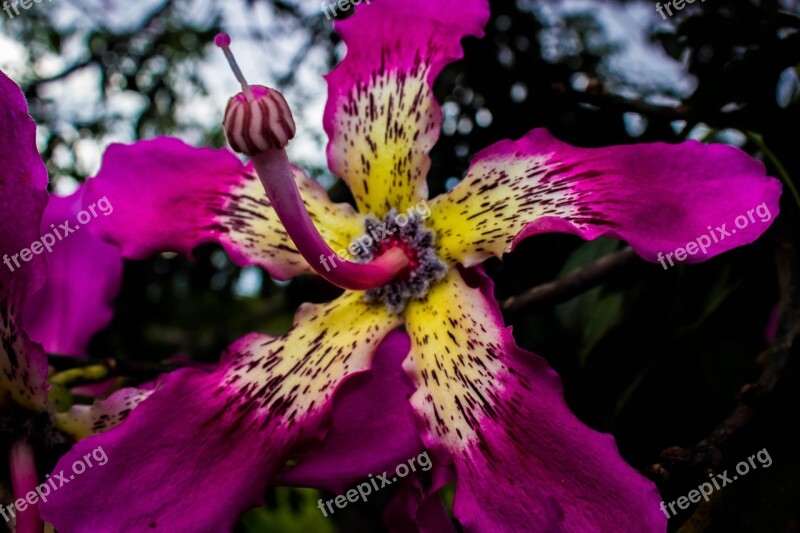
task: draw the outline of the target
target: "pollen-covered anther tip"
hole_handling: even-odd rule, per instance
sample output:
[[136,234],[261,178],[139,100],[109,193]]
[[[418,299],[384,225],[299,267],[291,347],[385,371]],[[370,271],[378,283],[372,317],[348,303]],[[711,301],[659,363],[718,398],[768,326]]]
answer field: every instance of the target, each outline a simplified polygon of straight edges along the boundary
[[251,156],[270,149],[283,149],[295,135],[296,127],[291,111],[283,95],[278,91],[263,86],[251,85],[252,99],[242,92],[229,100],[224,116],[223,125],[229,144],[234,151]]

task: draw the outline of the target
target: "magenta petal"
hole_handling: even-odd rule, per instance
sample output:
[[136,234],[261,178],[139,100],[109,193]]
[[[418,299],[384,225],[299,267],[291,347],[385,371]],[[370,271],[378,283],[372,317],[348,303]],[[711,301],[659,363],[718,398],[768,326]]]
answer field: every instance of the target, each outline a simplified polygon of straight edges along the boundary
[[[468,457],[456,457],[457,489],[454,512],[468,530],[519,531],[520,520],[527,522],[529,528],[544,531],[626,531],[651,532],[666,531],[666,517],[659,508],[660,496],[654,484],[642,476],[621,458],[612,435],[599,433],[580,422],[566,404],[560,379],[544,359],[516,346],[510,327],[502,330],[507,366],[511,371],[497,400],[506,408],[497,411],[497,416],[484,418],[481,427],[484,448],[467,451]],[[472,271],[483,296],[491,303],[493,323],[502,324],[502,318],[493,296],[493,283],[480,269]]]
[[117,383],[119,378],[110,378],[101,382],[100,382],[81,385],[70,388],[70,392],[74,395],[90,398],[104,398],[108,396],[114,388]]
[[298,464],[285,470],[276,483],[321,488],[333,493],[342,493],[347,486],[367,478],[369,474],[383,473],[419,454],[423,449],[416,426],[413,412],[407,400],[414,391],[401,366],[409,350],[409,337],[401,331],[392,331],[377,348],[371,370],[349,378],[337,391],[333,401],[333,413],[330,430],[321,445],[316,445],[305,454],[295,457]]
[[781,312],[780,303],[775,303],[770,312],[764,328],[764,339],[766,343],[772,343],[776,337],[780,323]]
[[467,177],[449,193],[433,201],[431,223],[436,227],[440,245],[451,262],[472,266],[492,255],[500,256],[529,235],[547,232],[569,232],[588,239],[604,236],[617,237],[627,242],[645,259],[670,264],[660,257],[684,248],[671,262],[699,262],[736,247],[752,242],[765,232],[779,212],[780,181],[766,175],[763,165],[736,147],[716,144],[708,145],[692,141],[675,144],[656,143],[595,148],[578,148],[559,141],[543,129],[536,129],[517,141],[502,141],[478,153],[473,160]]
[[28,114],[26,101],[19,87],[0,71],[0,161],[0,249],[4,264],[0,266],[0,286],[4,294],[16,290],[18,300],[23,292],[30,292],[43,281],[45,262],[41,254],[26,254],[29,258],[28,262],[12,256],[30,247],[32,242],[38,240],[41,217],[48,199],[47,190],[48,176],[43,162],[36,148],[36,125]]
[[[219,242],[239,266],[258,264],[276,277],[285,280],[297,274],[314,272],[297,251],[267,199],[262,185],[255,173],[228,150],[198,149],[172,138],[163,137],[130,145],[115,144],[108,147],[98,176],[86,182],[83,200],[85,205],[103,200],[113,206],[113,214],[93,220],[89,230],[120,247],[125,258],[141,259],[158,252],[174,251],[189,255],[194,247],[205,242]],[[349,205],[332,203],[318,183],[308,178],[299,169],[293,168],[295,179],[312,218],[327,242],[336,250],[347,248],[353,238],[363,233],[363,222]]]
[[35,140],[36,126],[28,114],[25,99],[19,87],[0,71],[0,177],[0,255],[3,263],[0,267],[0,337],[3,341],[0,347],[0,404],[9,394],[15,402],[33,409],[43,408],[47,398],[46,392],[47,362],[41,347],[30,340],[22,327],[22,307],[26,297],[43,283],[46,275],[46,262],[42,254],[33,254],[29,248],[39,237],[39,226],[48,196],[46,190],[48,178],[45,167],[37,151]]
[[392,207],[402,211],[427,197],[426,175],[430,165],[429,152],[439,137],[442,115],[440,107],[433,94],[432,85],[443,66],[463,56],[460,40],[468,35],[481,36],[489,14],[488,2],[484,0],[419,0],[387,1],[382,0],[357,6],[355,15],[334,25],[348,47],[343,61],[327,76],[329,92],[324,118],[324,126],[330,140],[327,151],[331,170],[347,182],[361,212],[370,213],[380,218]]
[[196,149],[174,138],[163,137],[130,145],[113,144],[106,150],[98,176],[86,182],[84,195],[85,203],[96,202],[105,196],[114,209],[112,215],[94,220],[90,229],[119,246],[127,258],[141,259],[160,251],[176,251],[188,255],[196,245],[216,238],[225,231],[217,225],[215,209],[222,209],[225,194],[231,192],[242,179],[244,165],[229,150]]
[[392,533],[450,533],[456,531],[443,500],[438,491],[443,483],[435,483],[429,487],[424,485],[418,476],[414,475],[403,480],[395,496],[384,511],[383,520],[388,530]]
[[66,412],[53,414],[53,419],[58,429],[63,432],[71,435],[79,440],[93,434],[101,433],[123,422],[134,409],[152,393],[152,389],[143,386],[139,388],[124,388],[115,392],[105,399],[97,400],[91,405],[74,405]]
[[[112,303],[118,292],[122,274],[123,262],[119,250],[114,246],[100,240],[87,229],[82,227],[60,240],[52,233],[67,220],[72,228],[79,210],[88,206],[82,204],[80,191],[69,197],[51,197],[42,219],[41,235],[50,234],[53,241],[52,252],[48,254],[48,276],[44,286],[26,301],[24,326],[34,340],[42,344],[47,352],[66,355],[85,355],[87,346],[93,335],[106,326],[113,316]],[[100,217],[104,217],[101,211],[94,209]]]
[[[348,292],[327,304],[301,306],[292,328],[279,339],[255,334],[242,338],[228,349],[217,372],[209,373],[187,368],[166,376],[132,412],[119,411],[120,418],[128,415],[124,422],[106,432],[82,440],[61,459],[54,472],[69,472],[74,462],[99,446],[108,457],[108,465],[93,467],[56,491],[42,507],[43,517],[63,533],[77,532],[180,531],[228,531],[243,512],[261,503],[265,490],[292,452],[292,448],[323,435],[337,387],[351,374],[367,370],[378,345],[400,322],[381,305],[364,302],[361,293]],[[71,413],[64,421],[78,431],[100,411]],[[115,410],[116,398],[109,407]]]
[[455,457],[457,480],[454,513],[467,531],[520,531],[524,526],[536,531],[628,531],[647,532],[666,531],[666,518],[659,508],[660,497],[653,483],[645,479],[621,458],[612,435],[599,433],[581,423],[569,410],[564,400],[560,380],[543,359],[531,353],[515,347],[508,354],[507,364],[516,373],[499,399],[506,407],[495,420],[482,420],[481,425],[481,444],[464,450],[463,455]]
[[612,436],[590,429],[573,415],[565,402],[560,379],[542,358],[517,347],[509,329],[503,327],[502,316],[492,294],[491,282],[479,269],[465,272],[478,288],[474,288],[452,269],[445,279],[430,290],[426,301],[409,303],[406,324],[413,345],[404,366],[419,387],[411,401],[425,425],[423,440],[428,448],[452,460],[456,476],[454,514],[467,531],[517,532],[522,531],[557,531],[648,532],[665,530],[666,517],[659,508],[660,498],[655,486],[622,460]]
[[[232,528],[240,514],[249,508],[260,504],[267,477],[285,451],[287,436],[272,425],[265,429],[254,423],[246,423],[224,396],[217,393],[218,383],[206,374],[193,369],[179,371],[166,376],[162,386],[132,412],[124,423],[109,431],[80,441],[56,465],[54,472],[72,474],[72,463],[99,447],[108,456],[108,464],[95,466],[60,488],[42,507],[42,516],[62,533],[80,532],[167,531],[226,531]],[[91,493],[91,503],[84,500]],[[189,397],[194,405],[186,405]]]

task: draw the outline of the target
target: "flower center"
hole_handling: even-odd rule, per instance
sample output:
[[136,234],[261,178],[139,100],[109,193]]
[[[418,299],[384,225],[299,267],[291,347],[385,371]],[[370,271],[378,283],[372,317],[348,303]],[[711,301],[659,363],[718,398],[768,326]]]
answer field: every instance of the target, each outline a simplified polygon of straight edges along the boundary
[[393,249],[400,248],[410,260],[405,270],[388,283],[365,291],[365,297],[370,301],[382,301],[392,313],[402,313],[410,299],[420,299],[426,295],[431,285],[445,276],[448,267],[437,255],[434,248],[434,234],[424,226],[420,218],[409,210],[408,214],[400,213],[393,209],[381,221],[371,215],[365,222],[366,233],[356,239],[357,261],[364,263],[372,261]]

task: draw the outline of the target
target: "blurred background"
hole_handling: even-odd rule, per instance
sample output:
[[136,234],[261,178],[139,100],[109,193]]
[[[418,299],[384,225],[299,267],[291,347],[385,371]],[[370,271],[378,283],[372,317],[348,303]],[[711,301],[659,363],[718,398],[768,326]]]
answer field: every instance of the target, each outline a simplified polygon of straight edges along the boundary
[[[754,471],[716,494],[716,498],[669,519],[670,531],[800,532],[797,335],[800,312],[800,267],[797,255],[800,199],[790,183],[800,181],[800,75],[800,1],[698,1],[664,21],[651,1],[566,1],[494,0],[486,39],[465,41],[465,59],[446,68],[435,87],[445,115],[442,137],[434,150],[429,183],[432,196],[452,188],[465,173],[471,154],[503,138],[516,138],[535,127],[546,127],[562,140],[584,146],[693,139],[737,145],[766,163],[769,173],[784,180],[781,216],[761,240],[700,265],[669,268],[625,256],[622,244],[608,239],[587,243],[568,235],[529,238],[508,258],[486,264],[501,302],[611,254],[619,261],[577,294],[505,306],[519,345],[544,356],[562,377],[570,407],[591,427],[614,434],[626,459],[657,482],[664,499],[671,502],[705,480],[709,467],[721,472],[765,447],[774,461],[771,468]],[[52,191],[66,195],[97,171],[106,145],[170,134],[202,146],[224,146],[220,122],[225,103],[239,88],[212,39],[222,29],[233,36],[233,50],[249,81],[281,89],[294,110],[299,136],[289,147],[290,157],[328,188],[337,201],[352,201],[345,187],[326,168],[322,119],[327,88],[322,77],[346,52],[316,1],[268,0],[44,0],[11,19],[0,11],[0,68],[22,86],[39,129],[38,144],[50,172]],[[92,341],[91,356],[155,363],[180,354],[202,362],[215,362],[228,344],[250,331],[285,333],[300,302],[330,300],[338,290],[315,278],[277,282],[259,267],[235,267],[218,245],[202,245],[191,260],[168,253],[127,264],[113,324]],[[268,505],[243,517],[237,531],[382,531],[381,513],[392,491],[324,519],[316,506],[315,490],[269,489]]]

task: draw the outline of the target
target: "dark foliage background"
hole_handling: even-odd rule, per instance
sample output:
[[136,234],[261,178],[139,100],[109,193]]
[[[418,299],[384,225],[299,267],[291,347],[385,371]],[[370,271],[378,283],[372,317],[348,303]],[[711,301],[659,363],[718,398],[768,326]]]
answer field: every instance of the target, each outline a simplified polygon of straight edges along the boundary
[[[800,532],[797,335],[800,318],[800,268],[798,258],[798,201],[785,186],[781,215],[763,239],[703,264],[670,269],[633,259],[569,301],[527,306],[507,316],[520,345],[545,356],[562,377],[570,407],[589,425],[614,434],[627,460],[656,480],[666,501],[675,500],[705,480],[707,468],[723,470],[766,447],[774,466],[752,472],[717,494],[717,498],[670,519],[670,531]],[[709,0],[691,7],[665,25],[654,19],[628,30],[647,33],[652,47],[683,61],[684,70],[697,78],[695,90],[653,86],[609,65],[606,60],[626,44],[608,39],[598,14],[601,6],[654,8],[652,2],[585,2],[586,9],[549,12],[561,3],[497,1],[484,40],[467,40],[465,59],[447,68],[435,86],[438,98],[447,105],[445,133],[434,150],[430,184],[432,195],[442,192],[466,171],[470,155],[500,139],[519,137],[533,127],[546,127],[564,141],[585,146],[684,140],[691,133],[710,142],[740,140],[744,149],[765,162],[771,174],[800,179],[797,126],[800,122],[800,9],[797,2]],[[184,120],[175,110],[207,93],[197,67],[209,53],[211,37],[227,23],[213,4],[200,22],[190,15],[195,3],[179,0],[158,1],[136,27],[120,31],[105,23],[102,6],[79,0],[59,0],[83,9],[88,19],[78,60],[53,77],[37,76],[34,66],[45,56],[64,53],[62,45],[75,29],[54,26],[45,8],[4,23],[4,34],[25,45],[27,69],[20,79],[45,138],[44,154],[52,175],[85,178],[90,171],[76,155],[84,141],[100,141],[123,120],[137,138],[173,133],[218,147],[224,143],[221,131]],[[337,291],[317,279],[303,278],[284,284],[234,266],[216,245],[198,247],[193,260],[165,254],[142,262],[128,262],[113,324],[93,341],[91,355],[157,363],[177,354],[213,363],[227,344],[249,331],[284,332],[300,302],[329,300]],[[569,235],[530,238],[503,261],[487,263],[501,301],[623,248],[617,241],[583,242]],[[350,506],[329,519],[319,517],[314,492],[271,488],[266,509],[251,512],[240,522],[239,531],[380,531],[383,500]],[[315,52],[330,68],[342,52],[322,13],[288,0],[247,0],[247,6],[266,8],[278,25],[303,37],[289,68],[269,74],[299,100],[310,97],[292,74]],[[101,106],[90,120],[64,122],[46,88],[91,67],[100,67],[100,102],[120,91],[137,91],[148,103],[133,117],[122,117]],[[255,23],[227,30],[269,58],[270,40]],[[238,290],[245,276],[258,281],[256,293]],[[347,191],[338,181],[332,188],[333,197],[347,201]],[[313,175],[327,175],[327,168],[309,168]]]

